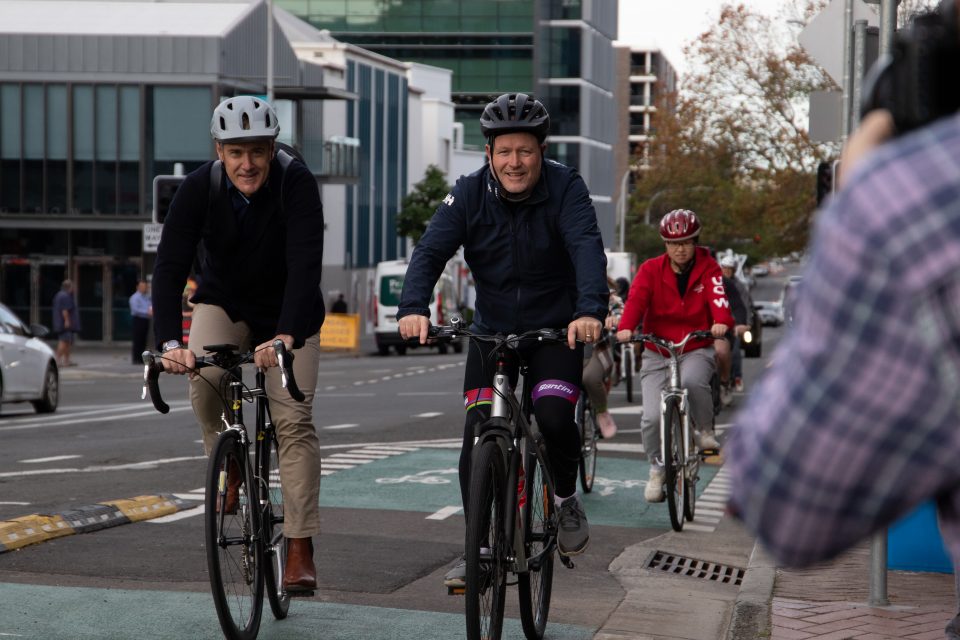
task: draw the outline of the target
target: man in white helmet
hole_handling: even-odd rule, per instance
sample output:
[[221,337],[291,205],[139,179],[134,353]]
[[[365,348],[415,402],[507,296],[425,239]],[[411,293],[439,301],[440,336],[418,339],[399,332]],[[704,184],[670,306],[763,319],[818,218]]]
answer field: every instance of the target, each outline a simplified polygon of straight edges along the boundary
[[[218,160],[206,163],[186,176],[170,205],[159,244],[153,279],[155,332],[166,372],[177,374],[193,373],[196,355],[202,355],[204,345],[226,343],[256,349],[255,364],[265,370],[271,416],[278,435],[284,510],[284,533],[289,543],[283,582],[288,593],[310,592],[317,587],[311,537],[319,534],[320,447],[312,419],[312,404],[319,362],[319,332],[325,312],[320,290],[324,221],[317,182],[308,168],[288,154],[276,154],[275,142],[279,129],[276,113],[265,101],[249,96],[239,96],[224,101],[214,109],[211,127]],[[221,372],[207,367],[190,379],[190,397],[202,430],[204,448],[209,455],[221,426],[222,399],[216,389]],[[294,374],[306,398],[295,402],[281,385],[277,356],[271,344],[278,338],[294,353]],[[190,300],[194,305],[188,350],[182,343],[181,295],[199,250],[198,288]],[[240,480],[238,472],[228,476],[227,511],[238,499]]]

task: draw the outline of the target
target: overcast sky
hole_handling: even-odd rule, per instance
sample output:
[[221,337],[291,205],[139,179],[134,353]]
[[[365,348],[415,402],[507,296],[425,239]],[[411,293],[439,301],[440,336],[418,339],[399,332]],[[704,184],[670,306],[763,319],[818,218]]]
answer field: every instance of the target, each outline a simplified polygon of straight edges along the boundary
[[[631,45],[647,46],[656,45],[662,50],[678,72],[683,73],[688,69],[682,51],[684,46],[709,28],[718,18],[722,2],[718,0],[619,0],[619,42]],[[785,4],[785,0],[737,0],[760,12],[773,16],[778,15],[781,7]]]

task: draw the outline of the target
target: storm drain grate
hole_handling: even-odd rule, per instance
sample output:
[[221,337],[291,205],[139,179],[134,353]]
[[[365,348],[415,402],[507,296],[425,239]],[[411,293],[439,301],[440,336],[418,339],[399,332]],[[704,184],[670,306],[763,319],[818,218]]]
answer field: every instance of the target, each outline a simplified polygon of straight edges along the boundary
[[657,551],[651,559],[648,565],[649,569],[658,569],[662,571],[678,575],[710,580],[720,583],[736,586],[740,586],[745,573],[745,569],[691,558],[680,555]]

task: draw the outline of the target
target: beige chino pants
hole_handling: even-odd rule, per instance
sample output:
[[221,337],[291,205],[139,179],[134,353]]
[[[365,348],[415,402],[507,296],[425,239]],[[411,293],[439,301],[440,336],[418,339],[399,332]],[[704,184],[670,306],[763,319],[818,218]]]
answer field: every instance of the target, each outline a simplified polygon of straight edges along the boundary
[[[312,421],[312,403],[317,382],[319,363],[319,333],[306,340],[302,348],[294,350],[294,376],[305,397],[303,402],[295,402],[282,386],[279,367],[272,367],[266,371],[266,385],[271,417],[277,432],[280,461],[280,473],[284,507],[284,534],[289,538],[303,538],[320,534],[319,501],[321,462],[318,437]],[[224,343],[238,345],[241,351],[250,349],[251,331],[245,322],[234,323],[220,306],[198,303],[193,311],[188,347],[197,355],[204,355],[203,346]],[[217,392],[223,372],[213,367],[203,368],[190,384],[190,399],[201,426],[204,450],[209,455],[223,426],[221,418],[224,406]]]

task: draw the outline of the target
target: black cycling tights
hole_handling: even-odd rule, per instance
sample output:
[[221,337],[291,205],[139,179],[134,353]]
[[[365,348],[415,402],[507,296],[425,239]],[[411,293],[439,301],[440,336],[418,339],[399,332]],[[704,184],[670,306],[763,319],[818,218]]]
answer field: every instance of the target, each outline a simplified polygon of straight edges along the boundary
[[[564,344],[535,342],[527,347],[521,346],[521,351],[528,364],[528,374],[532,381],[533,408],[536,421],[544,436],[558,496],[567,497],[575,493],[580,451],[580,435],[575,423],[575,404],[580,391],[583,361],[583,348],[580,344],[572,351]],[[492,397],[492,380],[497,362],[488,358],[491,345],[471,341],[465,369],[464,390],[466,414],[459,468],[459,477],[464,510],[468,504],[471,453],[475,436],[475,427],[489,417]],[[514,362],[508,365],[511,384],[515,388],[518,378],[518,365]]]

